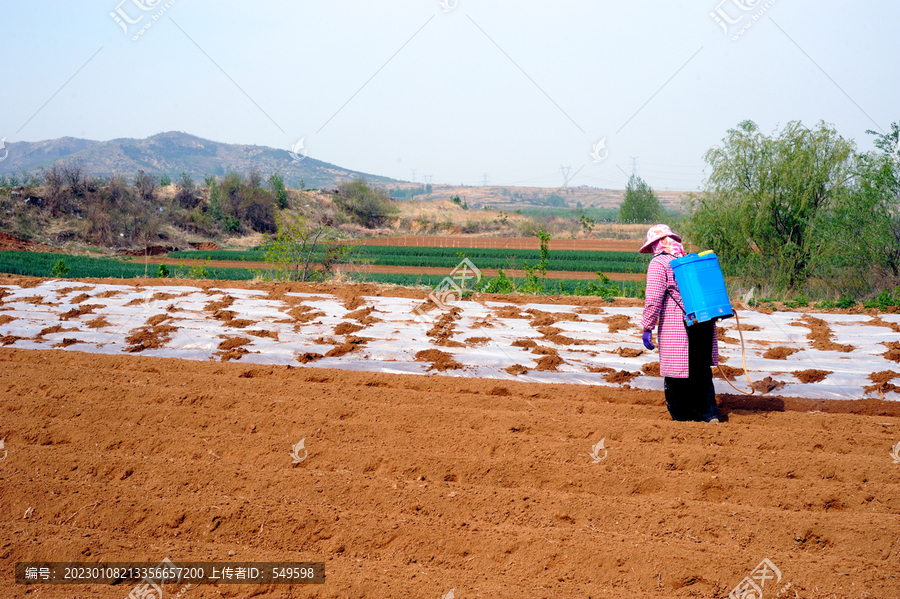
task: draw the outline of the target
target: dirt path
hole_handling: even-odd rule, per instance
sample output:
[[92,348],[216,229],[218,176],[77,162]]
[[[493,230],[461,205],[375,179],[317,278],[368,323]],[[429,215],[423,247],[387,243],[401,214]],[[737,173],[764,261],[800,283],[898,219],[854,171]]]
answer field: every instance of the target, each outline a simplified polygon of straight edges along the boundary
[[[171,258],[159,256],[150,258],[149,261],[154,264],[163,263],[170,265],[178,265],[183,264],[187,266],[204,265],[214,268],[232,268],[267,269],[271,266],[263,262],[235,261],[216,260],[210,261]],[[408,266],[374,265],[358,265],[351,268],[352,272],[427,275],[448,275],[452,269]],[[579,271],[548,271],[546,277],[550,279],[565,279],[588,280],[596,279],[595,272]],[[645,280],[645,273],[606,273],[609,278],[614,281]],[[508,277],[525,277],[525,270],[503,270]],[[496,277],[498,273],[497,269],[481,269],[483,276]]]
[[[630,390],[220,363],[0,348],[0,435],[9,454],[0,464],[0,528],[5,541],[0,559],[2,596],[25,597],[27,588],[10,583],[14,562],[34,560],[140,561],[183,560],[324,560],[328,579],[323,587],[199,587],[186,597],[442,597],[455,587],[455,597],[615,598],[724,597],[766,557],[782,571],[782,581],[765,587],[767,598],[789,582],[801,598],[897,597],[900,584],[900,464],[893,464],[888,451],[900,438],[900,405],[887,402],[824,402],[720,396],[728,421],[720,425],[670,422],[660,393]],[[123,598],[131,588],[44,586],[33,596]],[[308,459],[292,468],[290,447],[305,437]],[[603,438],[606,444],[595,464],[587,453]]]

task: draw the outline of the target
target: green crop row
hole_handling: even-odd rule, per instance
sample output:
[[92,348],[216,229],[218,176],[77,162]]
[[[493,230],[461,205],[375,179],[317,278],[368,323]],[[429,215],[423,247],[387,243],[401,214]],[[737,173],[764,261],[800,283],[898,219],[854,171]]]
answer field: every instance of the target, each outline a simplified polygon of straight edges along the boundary
[[[0,272],[19,275],[43,277],[59,276],[53,269],[61,259],[65,270],[65,278],[120,278],[125,279],[145,277],[145,266],[143,262],[128,262],[110,258],[98,258],[50,253],[2,251],[0,255]],[[222,268],[206,268],[206,278],[221,280],[248,280],[254,278],[254,273],[248,269]],[[167,267],[172,275],[187,278],[191,269],[171,266]],[[160,265],[151,262],[146,268],[147,277],[156,277]]]
[[[478,268],[496,268],[513,269],[522,268],[527,264],[533,267],[538,265],[540,258],[538,250],[469,248],[406,247],[397,246],[356,246],[358,259],[385,266],[411,266],[453,269],[463,258],[469,258]],[[604,252],[569,250],[550,251],[547,268],[551,270],[592,272],[596,271],[630,273],[645,272],[649,257],[635,252]],[[173,258],[223,260],[257,262],[264,261],[263,251],[235,251],[219,250],[209,251],[176,252],[168,255]]]

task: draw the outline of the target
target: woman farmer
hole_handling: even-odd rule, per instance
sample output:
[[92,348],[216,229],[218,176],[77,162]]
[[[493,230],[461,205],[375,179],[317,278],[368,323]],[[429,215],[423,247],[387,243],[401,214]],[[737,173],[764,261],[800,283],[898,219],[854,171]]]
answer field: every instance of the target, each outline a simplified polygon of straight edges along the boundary
[[720,422],[710,366],[718,364],[718,348],[714,320],[685,327],[683,302],[675,281],[671,260],[686,255],[679,236],[675,235],[667,225],[660,224],[650,228],[640,252],[654,254],[648,267],[644,310],[641,324],[643,331],[643,344],[649,351],[655,348],[652,341],[652,329],[658,325],[658,337],[661,374],[664,378],[666,404],[673,421],[689,421]]

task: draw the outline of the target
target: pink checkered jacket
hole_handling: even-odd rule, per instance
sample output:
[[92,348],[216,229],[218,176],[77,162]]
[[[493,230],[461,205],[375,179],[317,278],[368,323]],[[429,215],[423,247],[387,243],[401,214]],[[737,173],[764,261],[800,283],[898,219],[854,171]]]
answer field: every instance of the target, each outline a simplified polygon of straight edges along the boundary
[[[660,372],[663,377],[687,378],[689,370],[688,351],[688,338],[682,309],[683,301],[676,285],[673,270],[670,264],[674,257],[668,254],[657,254],[651,261],[648,268],[645,300],[645,304],[641,324],[643,330],[652,330],[658,324],[658,343],[660,358]],[[714,331],[711,361],[712,365],[718,365],[718,347],[716,335]]]

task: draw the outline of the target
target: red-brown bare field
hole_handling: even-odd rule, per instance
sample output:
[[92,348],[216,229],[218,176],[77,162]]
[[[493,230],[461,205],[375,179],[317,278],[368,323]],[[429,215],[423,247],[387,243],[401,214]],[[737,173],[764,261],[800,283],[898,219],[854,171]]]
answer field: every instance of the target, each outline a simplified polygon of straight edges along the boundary
[[[354,241],[354,245],[375,245],[421,247],[450,247],[473,248],[512,249],[531,249],[536,250],[540,248],[540,243],[538,237],[520,238],[498,238],[474,237],[465,235],[451,236],[425,236],[410,235],[402,236],[365,239]],[[636,240],[578,239],[551,239],[548,246],[550,250],[620,251],[625,252],[637,251],[644,242]]]
[[[900,402],[824,401],[763,397],[719,396],[727,420],[720,425],[671,422],[660,393],[573,385],[545,385],[437,376],[398,375],[6,348],[0,350],[0,433],[8,453],[0,464],[1,596],[123,598],[132,589],[119,586],[16,586],[11,580],[16,561],[77,561],[324,561],[327,581],[321,586],[200,586],[183,597],[441,598],[455,588],[454,598],[613,598],[724,597],[766,557],[782,571],[782,581],[765,587],[766,598],[790,584],[784,598],[900,598],[900,467],[888,454],[900,438]],[[304,437],[309,458],[293,467],[289,449]],[[587,453],[603,438],[603,459],[595,464]]]

